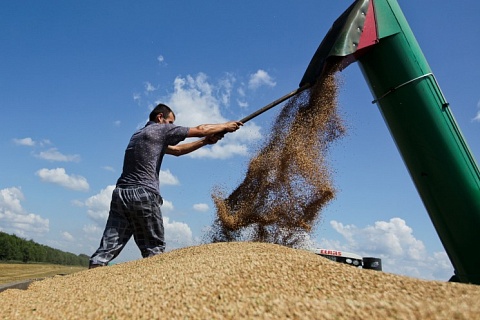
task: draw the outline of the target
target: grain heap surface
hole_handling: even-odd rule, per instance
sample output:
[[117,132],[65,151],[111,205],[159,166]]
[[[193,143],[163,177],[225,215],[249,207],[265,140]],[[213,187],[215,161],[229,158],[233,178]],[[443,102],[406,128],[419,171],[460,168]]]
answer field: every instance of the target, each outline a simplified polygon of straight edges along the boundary
[[325,157],[330,144],[343,135],[345,131],[341,118],[337,115],[337,95],[338,83],[334,66],[331,71],[327,73],[310,89],[290,99],[282,109],[274,123],[269,139],[263,148],[251,160],[244,180],[226,199],[221,190],[215,190],[212,196],[217,210],[210,237],[213,242],[246,240],[275,243],[295,247],[301,246],[306,235],[311,232],[318,221],[318,216],[321,210],[335,196],[335,190],[330,179],[330,170],[326,162]]
[[480,287],[472,285],[426,281],[369,270],[364,270],[334,262],[310,252],[267,243],[243,242],[209,244],[180,249],[153,257],[102,268],[89,270],[62,277],[56,277],[33,283],[27,290],[12,289],[0,293],[0,319],[255,319],[431,319],[476,319],[480,313]]

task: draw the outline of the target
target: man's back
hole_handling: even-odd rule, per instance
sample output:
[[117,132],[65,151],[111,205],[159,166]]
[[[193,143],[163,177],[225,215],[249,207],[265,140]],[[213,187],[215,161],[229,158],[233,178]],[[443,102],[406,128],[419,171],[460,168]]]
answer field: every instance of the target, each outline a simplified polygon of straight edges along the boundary
[[161,124],[149,121],[144,127],[133,134],[127,147],[125,153],[122,173],[117,182],[117,186],[122,187],[127,187],[142,186],[156,193],[159,193],[159,173],[164,154],[168,145],[175,145],[182,141],[187,137],[188,131],[188,127],[182,127],[171,124]]

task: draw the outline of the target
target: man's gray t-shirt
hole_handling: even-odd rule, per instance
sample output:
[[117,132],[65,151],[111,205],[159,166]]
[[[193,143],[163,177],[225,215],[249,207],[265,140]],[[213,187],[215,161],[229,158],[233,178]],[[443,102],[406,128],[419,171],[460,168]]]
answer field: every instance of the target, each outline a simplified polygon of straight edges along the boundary
[[171,124],[159,124],[149,120],[146,126],[133,134],[127,147],[125,153],[123,168],[123,172],[117,182],[117,187],[123,188],[130,187],[144,187],[153,192],[159,195],[159,172],[166,149],[170,145],[175,145],[184,140],[187,136],[189,128],[178,126]]

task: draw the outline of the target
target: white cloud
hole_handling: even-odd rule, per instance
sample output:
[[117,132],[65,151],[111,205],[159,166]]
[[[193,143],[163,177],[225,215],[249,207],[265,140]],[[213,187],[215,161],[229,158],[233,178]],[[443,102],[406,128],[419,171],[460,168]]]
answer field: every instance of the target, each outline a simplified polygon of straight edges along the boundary
[[162,212],[170,212],[174,210],[174,206],[172,202],[167,200],[163,199],[163,203],[161,207]]
[[13,139],[13,140],[15,144],[25,146],[35,146],[36,143],[35,142],[32,138],[26,137],[28,138],[16,139],[17,138]]
[[[234,75],[228,73],[218,81],[214,82],[210,81],[206,74],[200,73],[195,76],[188,75],[184,77],[177,76],[173,84],[174,88],[172,93],[148,105],[150,111],[158,102],[163,102],[172,107],[176,116],[176,124],[189,127],[211,123],[222,123],[231,120],[226,118],[222,115],[221,106],[228,108],[233,91],[244,99],[246,95],[244,88],[235,89],[234,85],[237,81]],[[236,132],[225,136],[221,141],[214,145],[202,148],[187,155],[193,158],[227,159],[236,156],[247,156],[252,143],[262,138],[259,127],[251,121]],[[262,85],[275,85],[270,76],[263,70],[259,70],[256,74],[252,75],[250,81],[251,85],[255,87]],[[161,184],[177,184],[176,178],[169,174],[160,178]],[[248,105],[247,101],[236,100],[245,109]],[[140,101],[140,96],[136,94],[135,99]],[[146,86],[152,86],[148,82]],[[169,182],[168,178],[174,179]],[[241,87],[246,85],[240,83]],[[144,125],[143,121],[140,126]]]
[[[228,74],[215,84],[211,83],[208,78],[204,73],[200,73],[196,76],[177,77],[174,81],[174,92],[169,96],[162,99],[167,105],[171,106],[176,115],[176,124],[184,126],[196,126],[200,124],[211,123],[222,123],[232,119],[227,119],[222,116],[220,106],[229,104],[233,86],[236,81],[234,75]],[[194,158],[206,158],[224,159],[236,156],[244,156],[248,154],[248,149],[252,141],[260,139],[261,136],[259,132],[260,128],[253,123],[249,123],[236,132],[230,134],[226,134],[224,139],[214,145],[202,148],[188,155]]]
[[176,177],[171,173],[169,169],[165,170],[160,170],[159,176],[160,184],[163,185],[179,185],[180,183],[177,177]]
[[103,225],[106,221],[108,216],[112,194],[113,190],[115,189],[115,185],[110,185],[103,189],[97,194],[88,198],[84,203],[87,208],[87,215],[91,218],[96,222]]
[[20,212],[23,210],[20,202],[24,200],[24,196],[20,189],[15,187],[11,187],[13,188],[8,188],[0,190],[0,204],[2,208],[2,210],[16,212]]
[[55,148],[48,149],[50,150],[40,152],[38,155],[39,158],[51,161],[66,162],[76,162],[80,161],[80,156],[78,155],[65,155],[61,153]]
[[418,259],[426,254],[425,248],[422,242],[413,236],[413,230],[406,225],[405,221],[399,218],[392,218],[389,222],[383,221],[378,221],[372,226],[368,226],[363,229],[360,229],[353,225],[345,225],[336,221],[331,221],[331,226],[346,239],[349,245],[355,250],[359,250],[368,251],[391,256],[404,256],[413,259]]
[[49,220],[35,214],[26,212],[26,210],[22,207],[21,203],[24,199],[24,195],[20,189],[15,187],[0,190],[0,229],[4,232],[15,234],[19,236],[24,236],[30,233],[45,233],[49,231]]
[[365,256],[374,256],[382,259],[383,271],[420,278],[427,279],[447,280],[453,273],[453,269],[448,259],[447,255],[443,252],[428,253],[422,241],[415,238],[412,228],[410,228],[402,218],[393,218],[388,221],[378,221],[372,226],[368,226],[364,228],[359,228],[354,225],[345,225],[336,221],[331,221],[330,223],[334,230],[341,234],[346,241],[343,245],[338,242],[323,242],[322,247],[326,244],[331,248],[355,253]]
[[199,204],[194,204],[193,207],[194,210],[197,211],[201,212],[205,212],[209,210],[209,208],[208,204],[202,203],[197,203]]
[[192,232],[188,224],[181,222],[171,221],[170,223],[170,218],[164,216],[163,219],[165,231],[165,240],[170,249],[175,248],[179,248],[193,245],[194,243]]
[[78,191],[89,191],[89,185],[87,181],[84,177],[77,175],[68,175],[64,168],[48,169],[44,168],[37,171],[35,175],[39,176],[42,181],[57,184],[66,188]]
[[176,115],[176,123],[185,126],[194,126],[207,123],[219,123],[228,121],[221,115],[220,108],[221,99],[217,98],[216,93],[222,95],[224,100],[226,95],[228,95],[228,91],[222,90],[226,85],[224,82],[222,86],[216,86],[208,82],[207,76],[203,73],[199,73],[195,78],[189,75],[184,78],[178,76],[174,81],[174,91],[170,96],[166,98],[166,104],[172,107]]
[[277,84],[276,83],[273,79],[266,71],[259,69],[256,73],[251,75],[249,80],[248,87],[255,90],[256,89],[263,85],[270,86],[268,87],[273,87]]

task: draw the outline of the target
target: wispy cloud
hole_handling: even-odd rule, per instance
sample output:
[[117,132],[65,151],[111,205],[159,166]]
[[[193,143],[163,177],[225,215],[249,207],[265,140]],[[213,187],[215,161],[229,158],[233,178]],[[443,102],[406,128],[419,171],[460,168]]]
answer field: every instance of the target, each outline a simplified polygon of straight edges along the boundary
[[239,99],[237,99],[237,103],[239,107],[243,108],[247,108],[249,105],[249,103],[245,101],[243,101]]
[[47,150],[39,152],[36,157],[46,160],[56,162],[79,162],[80,160],[80,156],[75,154],[73,155],[65,155],[60,152],[59,152],[57,148],[51,148]]
[[151,84],[151,83],[147,81],[144,85],[145,85],[145,91],[147,94],[153,92],[157,90],[157,88]]
[[480,99],[477,104],[477,107],[479,110],[476,115],[472,120],[474,122],[480,122]]
[[139,101],[140,103],[141,98],[141,94],[137,93],[134,93],[133,96],[133,100],[138,103]]
[[98,225],[94,224],[87,224],[89,225],[84,225],[82,229],[84,233],[89,234],[94,234],[102,232],[102,230]]
[[31,138],[32,137],[27,137],[25,138],[16,138],[12,139],[13,141],[16,145],[33,147],[36,146],[44,146],[49,145],[52,143],[47,139],[45,139],[37,141]]
[[478,111],[476,116],[471,120],[475,122],[480,122],[480,111]]
[[25,146],[35,146],[35,142],[32,138],[28,137],[27,138],[17,139],[18,138],[13,139],[14,143],[18,145]]
[[208,204],[202,203],[197,203],[199,204],[194,204],[193,207],[194,210],[197,211],[201,212],[205,212],[209,210],[209,208]]
[[86,178],[78,175],[68,175],[64,168],[48,169],[44,168],[37,171],[35,175],[39,176],[42,181],[56,184],[69,189],[79,191],[89,191],[89,185]]
[[160,66],[166,66],[168,65],[166,61],[164,56],[162,55],[157,56],[157,59],[156,59]]

